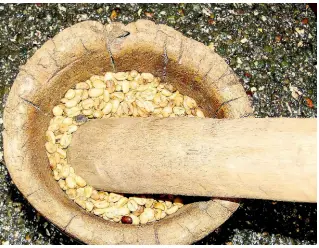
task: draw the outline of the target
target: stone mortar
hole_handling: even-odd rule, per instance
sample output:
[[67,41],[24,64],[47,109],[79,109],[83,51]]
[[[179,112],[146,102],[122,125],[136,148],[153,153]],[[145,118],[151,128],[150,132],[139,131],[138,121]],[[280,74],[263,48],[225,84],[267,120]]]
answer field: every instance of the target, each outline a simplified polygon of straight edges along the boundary
[[89,244],[190,244],[206,236],[226,221],[238,207],[236,200],[216,199],[188,204],[176,213],[160,221],[138,226],[120,224],[109,222],[86,212],[67,198],[52,176],[44,148],[45,140],[45,132],[52,117],[52,109],[59,101],[67,90],[78,82],[88,79],[92,75],[104,73],[111,70],[124,71],[133,69],[143,72],[149,72],[174,85],[181,93],[193,97],[203,109],[206,116],[214,118],[240,118],[249,116],[253,113],[250,104],[243,88],[235,74],[220,56],[201,43],[185,37],[170,27],[144,20],[140,20],[125,26],[120,23],[113,23],[105,26],[96,21],[85,21],[66,29],[47,42],[22,66],[9,95],[4,114],[4,154],[7,167],[14,182],[25,197],[41,214],[71,236]]

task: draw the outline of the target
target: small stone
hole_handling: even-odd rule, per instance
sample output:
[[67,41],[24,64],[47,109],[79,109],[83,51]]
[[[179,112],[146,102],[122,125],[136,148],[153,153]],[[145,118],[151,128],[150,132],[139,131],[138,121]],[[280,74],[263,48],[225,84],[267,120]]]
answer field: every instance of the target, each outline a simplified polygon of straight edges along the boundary
[[239,42],[244,43],[248,42],[248,39],[244,38]]

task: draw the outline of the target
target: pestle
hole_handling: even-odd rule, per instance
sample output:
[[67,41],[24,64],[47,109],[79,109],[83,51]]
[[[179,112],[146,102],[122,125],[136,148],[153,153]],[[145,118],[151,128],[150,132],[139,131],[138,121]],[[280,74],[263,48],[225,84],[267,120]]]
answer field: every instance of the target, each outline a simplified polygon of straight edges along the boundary
[[68,151],[69,161],[78,175],[84,178],[89,184],[98,189],[120,193],[149,194],[165,194],[218,197],[263,199],[285,201],[310,202],[316,202],[316,119],[265,118],[220,119],[179,117],[180,118],[121,118],[99,119],[93,120],[82,125],[74,135]]

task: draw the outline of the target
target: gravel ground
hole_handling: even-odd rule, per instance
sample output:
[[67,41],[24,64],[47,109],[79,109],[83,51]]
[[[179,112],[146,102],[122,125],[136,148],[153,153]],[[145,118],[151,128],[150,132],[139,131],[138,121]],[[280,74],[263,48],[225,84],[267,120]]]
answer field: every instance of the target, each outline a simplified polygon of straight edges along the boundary
[[[243,85],[253,105],[255,117],[316,117],[317,109],[317,74],[317,55],[316,17],[309,7],[305,4],[115,4],[0,4],[0,100],[0,129],[2,129],[2,111],[11,86],[19,70],[19,66],[25,63],[44,42],[65,28],[84,20],[97,20],[103,23],[114,21],[131,22],[141,18],[145,18],[174,27],[187,36],[211,46],[224,58],[240,77]],[[239,209],[223,226],[197,244],[317,244],[317,204],[288,203],[254,200],[243,200]],[[0,243],[5,244],[76,244],[77,242],[66,236],[37,213],[26,201],[12,182],[4,164],[2,148],[2,137],[0,136]]]

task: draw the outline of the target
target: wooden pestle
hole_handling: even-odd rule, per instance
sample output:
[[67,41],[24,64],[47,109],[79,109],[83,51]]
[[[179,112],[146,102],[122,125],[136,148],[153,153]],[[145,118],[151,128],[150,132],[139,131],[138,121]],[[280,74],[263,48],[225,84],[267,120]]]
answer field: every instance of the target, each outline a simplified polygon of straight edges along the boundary
[[316,202],[316,119],[267,118],[219,119],[206,119],[183,117],[179,118],[117,118],[93,120],[85,124],[73,135],[73,139],[68,151],[69,160],[77,175],[82,177],[95,188],[113,192],[141,194],[166,194],[221,197],[234,198],[247,198],[307,202]]

